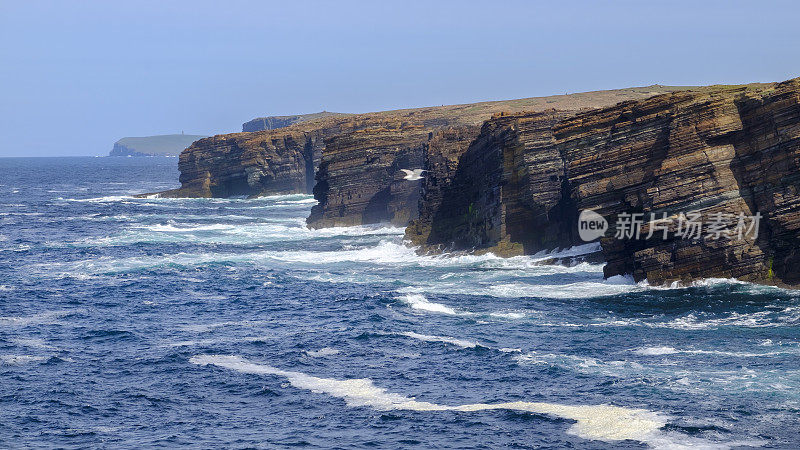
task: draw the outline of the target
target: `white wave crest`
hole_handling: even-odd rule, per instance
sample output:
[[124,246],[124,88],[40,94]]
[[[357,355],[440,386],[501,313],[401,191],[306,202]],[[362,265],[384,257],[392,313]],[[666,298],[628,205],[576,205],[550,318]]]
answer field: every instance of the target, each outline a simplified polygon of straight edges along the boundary
[[324,347],[318,350],[309,350],[305,352],[308,356],[313,357],[324,357],[331,356],[341,353],[338,349],[328,347]]
[[672,347],[663,346],[665,347],[646,347],[633,350],[634,353],[646,356],[654,356],[678,354],[699,355],[706,355],[723,356],[739,358],[750,358],[765,357],[781,355],[800,354],[800,349],[765,352],[756,353],[752,352],[742,352],[718,350],[684,349],[676,349]]
[[419,334],[414,332],[402,332],[397,334],[426,342],[439,342],[451,344],[463,348],[475,348],[481,345],[477,342],[444,336],[428,335]]
[[54,324],[58,323],[60,318],[74,314],[84,313],[84,310],[70,310],[48,311],[29,316],[16,316],[0,317],[0,326],[24,326],[33,325]]
[[200,225],[184,224],[180,224],[173,221],[170,221],[165,224],[159,224],[142,227],[145,229],[157,232],[168,232],[189,233],[199,231],[209,231],[230,230],[235,228],[235,225],[219,224]]
[[37,338],[14,338],[9,341],[18,346],[34,348],[49,349],[53,349],[54,347],[46,343],[43,339]]
[[666,440],[660,430],[667,422],[663,415],[643,409],[634,409],[608,405],[565,405],[552,403],[519,401],[498,403],[478,403],[451,406],[417,400],[376,386],[371,379],[348,379],[344,380],[316,377],[300,372],[282,370],[266,365],[254,363],[237,356],[215,355],[198,355],[191,358],[189,362],[200,365],[213,365],[248,374],[281,376],[286,378],[292,386],[341,398],[351,407],[370,407],[380,410],[449,411],[472,412],[488,410],[513,410],[548,415],[575,421],[568,432],[586,439],[610,442],[625,440],[634,440],[646,443],[657,443]]
[[442,304],[428,301],[426,297],[420,294],[409,294],[397,298],[406,303],[413,309],[444,314],[451,315],[463,315],[468,313],[459,312],[454,309]]
[[91,203],[101,203],[118,202],[128,200],[135,200],[136,198],[132,196],[118,195],[116,196],[107,196],[91,198],[82,199],[64,198],[59,197],[57,200],[72,202]]
[[650,347],[642,348],[634,350],[635,353],[642,355],[650,356],[659,355],[666,355],[678,353],[679,351],[671,347],[664,346],[660,347]]
[[49,358],[45,356],[19,355],[0,355],[0,362],[9,365],[18,365],[27,364],[27,363],[44,361]]

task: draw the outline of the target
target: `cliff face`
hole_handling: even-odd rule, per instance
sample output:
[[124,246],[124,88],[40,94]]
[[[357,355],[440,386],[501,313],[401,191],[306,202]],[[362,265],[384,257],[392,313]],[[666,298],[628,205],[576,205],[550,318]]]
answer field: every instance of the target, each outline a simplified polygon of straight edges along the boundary
[[418,125],[399,124],[396,128],[372,128],[339,135],[328,141],[320,163],[313,192],[319,203],[313,207],[307,222],[310,227],[316,228],[389,222],[403,226],[418,215],[417,207],[421,181],[405,180],[401,169],[423,168],[424,147],[431,134],[431,129]]
[[[792,80],[766,90],[724,89],[709,93],[683,93],[661,96],[641,102],[626,103],[568,120],[556,127],[555,132],[565,159],[573,196],[580,209],[593,209],[609,219],[614,234],[620,213],[643,213],[647,222],[652,212],[660,219],[665,213],[670,220],[660,228],[670,227],[666,239],[661,231],[649,239],[616,239],[608,236],[602,240],[607,276],[630,273],[638,280],[646,279],[653,283],[709,277],[735,277],[743,280],[797,284],[800,279],[800,261],[797,254],[800,222],[800,199],[797,195],[800,179],[800,81]],[[703,223],[701,236],[695,240],[677,235],[678,214],[698,212]],[[746,232],[756,214],[761,214],[757,236]],[[745,228],[740,240],[736,229],[740,213],[745,217]],[[724,224],[724,231],[720,237],[713,231],[714,223]],[[646,236],[655,224],[644,223],[642,234]]]
[[446,128],[436,133],[424,148],[423,165],[426,170],[421,185],[418,219],[412,220],[406,230],[406,239],[418,246],[431,247],[435,250],[441,250],[446,246],[450,246],[455,236],[451,231],[451,226],[461,224],[458,218],[454,219],[464,207],[465,200],[457,193],[462,183],[454,180],[462,156],[480,133],[481,126],[468,126]]
[[[455,171],[433,170],[426,184],[420,218],[409,226],[406,237],[428,249],[482,249],[510,255],[578,244],[577,217],[581,210],[593,210],[607,219],[611,228],[601,240],[606,276],[625,274],[654,283],[710,277],[736,277],[743,280],[794,285],[800,283],[800,197],[800,81],[794,80],[773,86],[719,87],[663,95],[573,115],[558,112],[517,114],[492,118],[459,158]],[[616,238],[619,220],[626,220],[625,214],[641,214],[640,237]],[[702,223],[700,235],[685,237],[679,234],[680,213],[697,214]],[[427,195],[429,182],[448,195]],[[757,233],[751,227],[757,214],[761,216]],[[651,213],[658,219],[666,216],[667,221],[650,223]]]
[[243,136],[239,134],[216,136],[198,141],[181,154],[179,162],[181,189],[162,194],[167,196],[214,197],[246,196],[251,197],[262,195],[307,192],[313,179],[314,158],[318,160],[324,131],[308,132],[298,130],[291,132],[277,132],[265,133],[259,136]]
[[563,161],[554,144],[552,128],[558,121],[570,113],[549,110],[541,113],[527,113],[495,116],[484,124],[479,134],[472,139],[449,139],[443,134],[442,145],[430,145],[429,160],[433,162],[442,159],[444,154],[457,159],[445,167],[440,164],[431,165],[423,197],[428,203],[422,205],[420,219],[411,224],[406,237],[427,250],[439,249],[492,251],[505,256],[536,252],[543,249],[569,245],[572,239],[569,229],[564,229],[560,223],[568,220],[574,209],[565,208],[571,202],[561,189],[565,182]]

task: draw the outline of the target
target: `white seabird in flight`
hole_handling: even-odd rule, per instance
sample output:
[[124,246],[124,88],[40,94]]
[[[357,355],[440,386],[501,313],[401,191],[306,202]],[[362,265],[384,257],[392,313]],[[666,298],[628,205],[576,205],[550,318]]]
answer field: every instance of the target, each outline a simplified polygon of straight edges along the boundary
[[417,180],[424,178],[421,173],[427,171],[423,169],[399,169],[405,173],[405,175],[404,179],[412,181]]

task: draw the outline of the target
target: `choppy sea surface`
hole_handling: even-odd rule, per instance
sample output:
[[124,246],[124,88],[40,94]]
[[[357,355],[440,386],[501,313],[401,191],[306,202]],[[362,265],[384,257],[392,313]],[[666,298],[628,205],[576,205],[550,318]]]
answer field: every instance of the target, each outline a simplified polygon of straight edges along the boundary
[[[0,158],[0,447],[161,447],[458,448],[800,448],[800,293],[725,280],[708,280],[689,287],[648,287],[620,277],[604,281],[601,265],[582,263],[570,267],[541,264],[552,254],[504,259],[492,256],[420,256],[402,243],[402,228],[378,226],[308,230],[303,222],[315,200],[310,196],[294,195],[254,199],[135,199],[129,195],[177,187],[175,158]],[[586,246],[558,252],[565,256],[593,250]]]

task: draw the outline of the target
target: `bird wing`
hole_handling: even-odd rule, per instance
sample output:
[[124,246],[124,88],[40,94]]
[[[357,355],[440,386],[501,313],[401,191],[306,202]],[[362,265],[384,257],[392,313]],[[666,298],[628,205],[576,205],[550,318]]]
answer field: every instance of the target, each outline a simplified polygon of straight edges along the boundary
[[411,176],[415,173],[411,170],[407,169],[399,169],[407,175],[405,176]]

